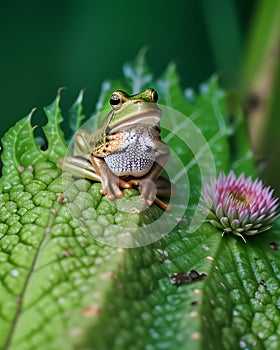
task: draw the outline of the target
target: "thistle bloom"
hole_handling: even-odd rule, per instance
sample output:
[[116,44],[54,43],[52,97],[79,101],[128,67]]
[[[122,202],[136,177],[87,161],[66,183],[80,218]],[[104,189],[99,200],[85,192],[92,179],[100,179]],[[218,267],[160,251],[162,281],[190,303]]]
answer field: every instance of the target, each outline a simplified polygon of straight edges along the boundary
[[253,183],[251,176],[245,179],[243,172],[237,179],[232,170],[227,177],[223,172],[219,175],[218,181],[212,178],[210,184],[204,183],[204,209],[209,211],[208,217],[211,224],[223,230],[223,233],[231,233],[240,237],[245,241],[243,235],[254,235],[269,229],[275,220],[279,217],[278,202],[278,198],[272,198],[273,191],[268,187],[264,187],[261,180],[256,179]]

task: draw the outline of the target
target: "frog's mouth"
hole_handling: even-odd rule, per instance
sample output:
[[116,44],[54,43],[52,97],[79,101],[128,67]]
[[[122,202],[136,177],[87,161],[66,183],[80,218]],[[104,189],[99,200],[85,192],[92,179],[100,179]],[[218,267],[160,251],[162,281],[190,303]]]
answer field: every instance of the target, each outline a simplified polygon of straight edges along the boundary
[[125,120],[122,119],[115,122],[110,123],[110,131],[112,132],[116,132],[121,130],[127,127],[133,126],[135,124],[142,124],[148,126],[156,126],[160,123],[160,119],[162,114],[162,110],[159,108],[152,108],[147,110],[139,111],[135,111],[134,113],[130,113],[129,117],[125,118]]

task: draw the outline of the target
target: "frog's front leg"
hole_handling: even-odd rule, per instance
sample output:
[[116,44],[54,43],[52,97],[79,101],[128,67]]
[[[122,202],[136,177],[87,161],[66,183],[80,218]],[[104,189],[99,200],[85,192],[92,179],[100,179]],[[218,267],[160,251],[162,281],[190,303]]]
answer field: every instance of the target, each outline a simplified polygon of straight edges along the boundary
[[102,188],[99,192],[103,195],[107,195],[108,199],[113,200],[116,198],[121,198],[124,194],[120,187],[125,189],[132,188],[132,184],[129,183],[121,179],[112,173],[103,159],[91,155],[90,159],[95,169],[97,174],[101,177]]
[[80,178],[85,178],[96,181],[100,182],[101,178],[96,172],[94,167],[91,163],[89,159],[90,147],[89,139],[93,136],[89,131],[81,129],[76,133],[74,143],[74,156],[68,156],[61,158],[57,161],[57,166],[62,170],[70,173],[74,176]]
[[81,130],[78,130],[75,136],[74,143],[74,147],[73,151],[75,156],[82,156],[90,153],[91,146],[90,145],[90,140],[92,137],[93,133],[91,133],[88,131],[83,129],[79,129]]
[[57,165],[62,171],[70,173],[74,176],[78,178],[84,178],[95,181],[101,182],[101,177],[97,174],[93,165],[88,161],[86,157],[76,156],[65,156],[67,157],[61,158],[57,161]]

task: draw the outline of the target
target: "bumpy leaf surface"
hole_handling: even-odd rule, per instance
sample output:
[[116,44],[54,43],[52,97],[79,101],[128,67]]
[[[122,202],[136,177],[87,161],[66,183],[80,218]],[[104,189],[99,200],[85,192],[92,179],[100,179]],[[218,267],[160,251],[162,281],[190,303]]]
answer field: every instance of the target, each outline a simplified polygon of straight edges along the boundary
[[[279,243],[279,223],[266,233],[248,238],[246,244],[238,238],[229,236],[221,237],[221,232],[206,223],[194,232],[188,232],[186,225],[198,201],[201,186],[200,171],[190,151],[176,136],[163,130],[164,139],[180,157],[189,175],[190,199],[185,217],[169,234],[160,240],[144,247],[130,249],[118,248],[99,243],[89,236],[81,223],[89,222],[100,235],[108,229],[111,235],[117,234],[117,225],[124,227],[129,220],[137,227],[143,224],[139,214],[122,215],[117,205],[99,194],[100,184],[65,176],[63,188],[61,173],[55,164],[58,158],[65,155],[68,150],[59,126],[62,119],[58,98],[45,111],[49,123],[43,128],[49,147],[43,152],[34,141],[31,115],[18,122],[2,139],[3,176],[1,180],[0,210],[0,313],[0,349],[149,349],[280,349],[280,310],[279,282],[280,274]],[[209,145],[214,157],[216,169],[226,171],[233,167],[238,172],[253,173],[254,168],[242,120],[229,121],[225,92],[220,89],[215,76],[202,86],[198,94],[190,89],[182,90],[174,64],[169,65],[160,79],[154,80],[143,58],[140,54],[134,63],[124,65],[124,83],[107,82],[103,85],[97,109],[105,108],[108,96],[116,87],[137,90],[152,86],[156,87],[161,97],[160,102],[184,113],[198,126]],[[208,275],[204,280],[175,286],[170,281],[170,275],[179,271],[187,272],[193,269]],[[82,120],[81,94],[72,109],[71,124],[79,127]],[[137,190],[126,191],[126,198],[133,206],[138,198]],[[156,208],[150,208],[152,216],[160,215]]]

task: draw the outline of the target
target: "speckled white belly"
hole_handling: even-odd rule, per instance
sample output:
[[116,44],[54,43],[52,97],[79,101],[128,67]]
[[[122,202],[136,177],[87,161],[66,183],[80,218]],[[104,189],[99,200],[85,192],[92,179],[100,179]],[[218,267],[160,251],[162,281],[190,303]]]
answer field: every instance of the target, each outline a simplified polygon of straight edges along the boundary
[[155,160],[155,154],[154,131],[149,128],[143,127],[136,129],[126,130],[125,135],[125,140],[124,144],[121,148],[105,157],[104,159],[106,163],[114,175],[118,176],[125,176],[129,175],[139,177],[143,176],[148,173],[152,166]]

